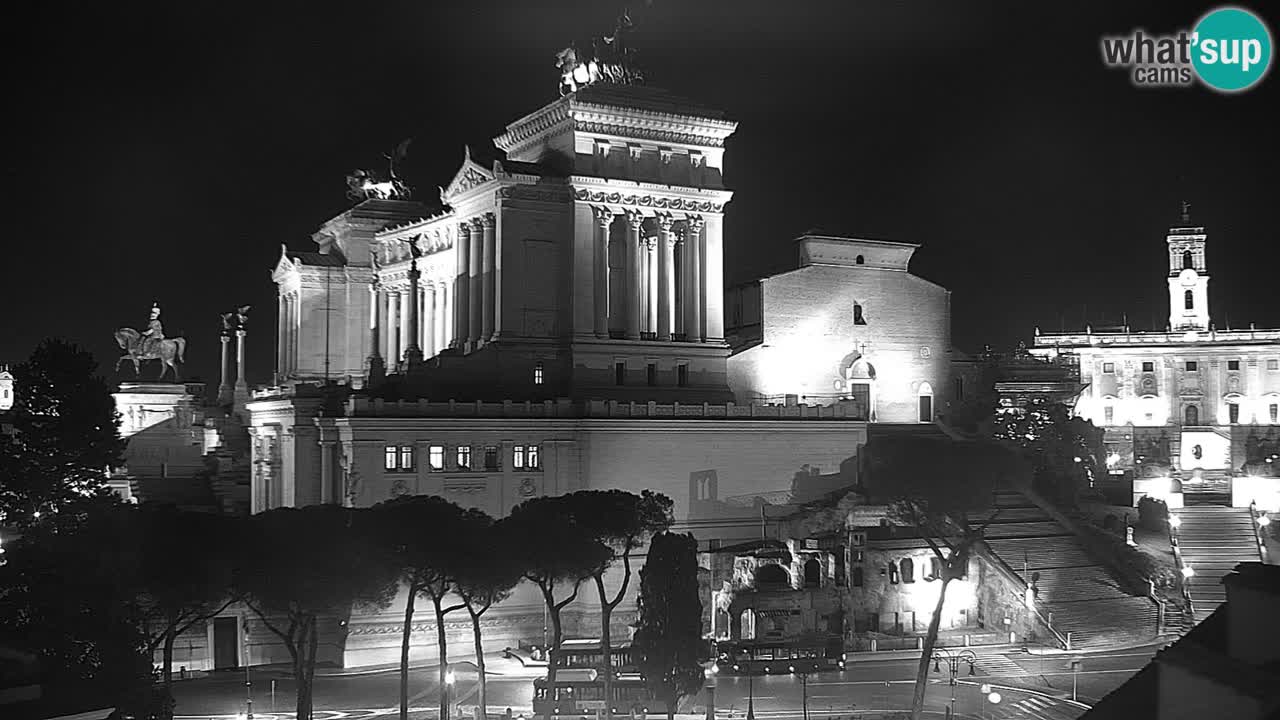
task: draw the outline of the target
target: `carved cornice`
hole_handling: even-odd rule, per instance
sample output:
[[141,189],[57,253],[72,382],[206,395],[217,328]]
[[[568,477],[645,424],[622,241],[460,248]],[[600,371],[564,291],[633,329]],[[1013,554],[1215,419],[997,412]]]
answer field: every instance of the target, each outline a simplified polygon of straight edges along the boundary
[[573,126],[575,131],[595,134],[610,135],[655,142],[721,148],[725,142],[723,138],[680,131],[658,127],[627,123],[581,121],[575,119]]
[[[541,627],[544,619],[542,615],[522,614],[503,615],[487,613],[481,620],[481,628],[516,627]],[[356,621],[350,624],[349,635],[358,636],[398,635],[403,632],[403,622],[377,622],[365,623]],[[445,620],[444,625],[446,632],[471,634],[473,628],[470,619],[464,620]],[[436,629],[435,623],[430,621],[412,624],[411,629],[412,634],[434,633]]]
[[510,185],[498,189],[495,195],[495,200],[528,200],[544,202],[567,202],[573,199],[569,187],[536,187],[528,185]]
[[591,191],[584,189],[576,189],[574,196],[577,201],[627,206],[637,208],[648,208],[707,213],[722,213],[725,204],[685,198],[670,198],[661,196],[626,194],[618,192]]
[[570,121],[568,101],[560,100],[549,105],[508,125],[505,133],[494,139],[495,145],[509,154],[513,148],[563,123]]

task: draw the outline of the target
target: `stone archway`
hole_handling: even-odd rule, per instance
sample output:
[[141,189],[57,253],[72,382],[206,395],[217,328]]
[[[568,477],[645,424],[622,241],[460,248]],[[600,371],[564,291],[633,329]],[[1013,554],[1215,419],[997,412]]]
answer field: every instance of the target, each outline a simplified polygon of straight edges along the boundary
[[844,394],[846,398],[857,401],[867,408],[869,421],[876,421],[876,386],[877,372],[875,367],[863,352],[855,352],[846,356],[842,360],[839,367],[840,376],[843,380]]
[[821,564],[817,558],[811,558],[803,565],[804,581],[804,588],[816,588],[821,586]]

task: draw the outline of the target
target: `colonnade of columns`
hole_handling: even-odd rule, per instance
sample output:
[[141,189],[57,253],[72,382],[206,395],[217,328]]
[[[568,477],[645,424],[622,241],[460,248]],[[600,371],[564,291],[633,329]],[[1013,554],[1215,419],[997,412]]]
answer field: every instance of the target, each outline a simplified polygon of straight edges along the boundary
[[419,347],[424,358],[431,358],[449,346],[453,339],[454,320],[451,310],[454,294],[454,282],[447,280],[428,280],[397,287],[383,287],[376,283],[370,286],[370,305],[371,355],[387,359],[390,368],[403,359],[411,344]]
[[493,339],[499,323],[498,308],[501,285],[501,263],[497,253],[496,218],[491,212],[459,224],[455,245],[456,253],[454,320],[455,336],[450,339],[450,347],[465,347],[474,348]]
[[[702,216],[693,215],[681,220],[664,213],[648,218],[638,211],[626,210],[619,214],[607,208],[592,206],[595,223],[594,254],[594,333],[601,338],[609,337],[611,329],[620,330],[626,339],[685,340],[699,343],[707,339],[707,264],[704,260],[708,252]],[[624,221],[623,236],[625,290],[621,303],[616,302],[610,290],[609,247],[612,227],[620,215]],[[643,237],[646,219],[652,219],[658,232],[656,236]]]
[[278,295],[277,371],[280,376],[285,377],[298,371],[298,339],[301,322],[299,295],[298,291],[282,293]]

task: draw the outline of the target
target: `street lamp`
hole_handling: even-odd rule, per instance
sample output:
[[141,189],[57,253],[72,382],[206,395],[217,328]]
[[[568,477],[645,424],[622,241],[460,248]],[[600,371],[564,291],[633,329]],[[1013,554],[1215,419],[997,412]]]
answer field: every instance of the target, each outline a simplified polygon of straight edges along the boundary
[[941,672],[940,664],[946,661],[949,674],[949,683],[951,690],[950,704],[947,709],[946,718],[950,720],[954,715],[955,695],[955,689],[961,663],[967,663],[969,667],[969,676],[976,675],[975,664],[977,657],[971,650],[964,650],[958,653],[954,653],[945,648],[937,648],[932,656],[935,672]]
[[704,675],[705,685],[708,695],[708,701],[706,713],[706,720],[715,720],[715,676],[718,672],[718,667],[714,658],[704,666]]
[[455,672],[450,668],[445,672],[445,686],[444,691],[445,695],[443,707],[446,714],[443,720],[448,720],[448,715],[451,710],[452,696],[452,688],[456,680]]
[[802,714],[803,720],[809,720],[809,713],[807,699],[807,679],[809,674],[818,671],[817,663],[802,663],[798,670],[796,665],[792,665],[788,668],[791,673],[799,676],[802,683]]
[[747,664],[748,686],[748,708],[746,718],[746,720],[755,720],[753,700],[753,673],[749,660]]

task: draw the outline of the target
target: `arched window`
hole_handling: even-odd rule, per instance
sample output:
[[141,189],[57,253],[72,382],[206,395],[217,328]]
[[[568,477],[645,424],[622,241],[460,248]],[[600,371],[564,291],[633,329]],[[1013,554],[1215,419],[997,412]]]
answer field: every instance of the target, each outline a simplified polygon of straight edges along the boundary
[[1194,265],[1193,256],[1192,252],[1188,250],[1183,252],[1183,269],[1194,269]]
[[866,321],[863,314],[863,307],[859,304],[854,304],[854,325],[866,325]]
[[900,569],[902,582],[907,583],[912,583],[915,581],[914,570],[914,564],[911,558],[904,558],[900,563]]
[[1186,310],[1192,310],[1194,307],[1194,302],[1193,293],[1190,289],[1184,292],[1184,304]]
[[816,558],[812,558],[804,564],[804,583],[806,588],[815,588],[820,586],[821,582],[821,566],[819,562]]
[[938,580],[942,578],[942,564],[939,558],[935,556],[930,558],[930,576],[927,580]]
[[918,391],[918,421],[924,423],[930,423],[934,421],[933,410],[933,393],[931,385],[927,382],[921,382]]
[[1199,426],[1199,413],[1197,405],[1189,405],[1185,407],[1184,416],[1184,425],[1191,426]]
[[755,577],[757,586],[774,585],[785,585],[789,584],[789,579],[785,570],[777,564],[768,564],[758,567]]
[[866,262],[863,255],[857,255],[855,259],[855,264],[862,265]]

